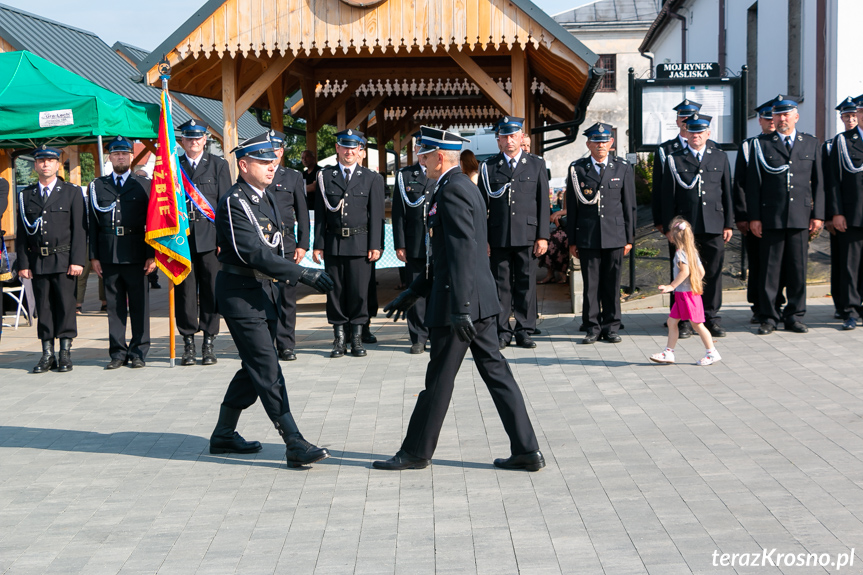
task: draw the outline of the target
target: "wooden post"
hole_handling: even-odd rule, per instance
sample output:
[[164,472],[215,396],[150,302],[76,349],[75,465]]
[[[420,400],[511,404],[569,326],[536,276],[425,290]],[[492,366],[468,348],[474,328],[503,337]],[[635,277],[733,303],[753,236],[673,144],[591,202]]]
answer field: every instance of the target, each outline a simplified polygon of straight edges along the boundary
[[68,156],[69,166],[69,182],[79,186],[82,184],[81,179],[81,170],[79,156],[79,150],[78,146],[69,146],[64,150]]
[[[368,130],[368,124],[367,120],[359,123],[359,130],[364,133],[367,139],[369,137]],[[363,167],[368,169],[369,165],[369,160],[367,150],[365,155],[362,159],[361,164]]]
[[315,94],[316,82],[312,79],[302,78],[300,83],[301,87],[301,91],[306,112],[306,148],[312,151],[317,155],[318,151],[317,136],[318,125],[317,124],[317,118],[316,93]]
[[226,54],[222,61],[222,97],[224,121],[223,130],[223,146],[224,156],[229,165],[232,181],[236,181],[238,173],[236,162],[230,151],[238,145],[237,118],[236,110],[237,88],[237,61]]
[[514,43],[511,54],[511,81],[512,85],[510,114],[517,117],[527,118],[526,94],[529,86],[526,75],[526,57],[524,51],[520,45]]
[[387,173],[387,157],[386,144],[388,140],[385,133],[384,111],[385,113],[384,106],[379,106],[375,109],[376,127],[376,135],[378,150],[378,171],[380,175],[386,179]]
[[346,116],[346,104],[342,104],[337,110],[337,130],[340,131],[345,130],[347,121]]
[[[2,215],[2,219],[0,219],[0,227],[7,232],[8,236],[13,237],[15,228],[14,221],[14,215],[16,211],[16,205],[17,199],[11,150],[0,149],[0,178],[5,179],[9,185],[9,206]],[[8,249],[13,249],[10,245]]]

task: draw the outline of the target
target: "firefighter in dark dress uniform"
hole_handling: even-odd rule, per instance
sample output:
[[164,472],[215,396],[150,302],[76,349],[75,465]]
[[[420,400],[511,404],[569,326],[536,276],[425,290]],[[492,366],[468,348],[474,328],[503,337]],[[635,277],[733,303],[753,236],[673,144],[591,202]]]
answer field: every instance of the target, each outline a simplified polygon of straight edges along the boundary
[[[43,145],[33,152],[38,182],[24,189],[18,194],[19,210],[18,236],[16,240],[18,273],[19,277],[32,280],[37,317],[37,334],[42,343],[42,355],[32,372],[44,373],[56,367],[61,372],[72,371],[71,350],[72,341],[77,335],[76,310],[76,294],[77,278],[82,272],[87,259],[86,240],[86,211],[81,188],[58,178],[61,152],[57,149]],[[54,338],[59,338],[60,346],[59,361],[54,356]]]
[[712,117],[697,113],[686,120],[688,148],[673,153],[668,158],[662,185],[661,203],[663,227],[668,231],[672,218],[682,216],[691,224],[697,246],[705,271],[703,301],[705,325],[713,337],[723,337],[727,334],[722,326],[719,312],[722,302],[722,275],[725,245],[732,237],[733,216],[732,181],[727,155],[721,150],[707,145]]
[[[284,153],[285,133],[270,130],[269,135],[274,151],[278,159],[277,168],[272,182],[267,189],[277,204],[285,232],[283,237],[285,246],[285,257],[297,264],[301,262],[310,244],[310,220],[306,202],[305,186],[301,173],[293,169],[281,166],[281,160]],[[279,284],[280,294],[280,316],[276,340],[276,344],[280,360],[287,361],[296,360],[295,346],[296,306],[296,286],[286,282]]]
[[[546,166],[543,158],[524,152],[521,148],[523,134],[523,118],[505,117],[498,124],[498,142],[501,153],[490,158],[480,165],[479,187],[486,198],[488,209],[488,244],[490,248],[490,265],[496,281],[502,312],[498,320],[498,337],[500,350],[511,344],[514,335],[517,346],[534,349],[537,345],[531,337],[535,332],[537,315],[535,278],[538,258],[546,252],[549,238],[549,188]],[[510,324],[510,311],[515,316],[515,329]]]
[[607,154],[613,145],[613,127],[607,124],[596,123],[584,132],[591,155],[571,163],[567,179],[566,204],[568,209],[567,232],[570,253],[580,260],[584,287],[583,296],[582,322],[587,332],[581,343],[592,344],[600,338],[612,343],[618,343],[622,340],[618,333],[621,323],[620,288],[623,257],[631,251],[635,229],[635,211],[636,207],[634,173],[631,165],[621,158],[610,159]]
[[[744,140],[739,149],[735,162],[733,192],[734,213],[736,225],[743,236],[748,262],[747,299],[751,306],[752,316],[750,323],[761,324],[761,314],[759,310],[760,291],[758,281],[760,270],[760,239],[750,232],[748,213],[746,209],[746,176],[748,165],[752,158],[752,141],[756,137],[752,137]],[[762,134],[771,134],[774,130],[772,115],[773,99],[755,108]]]
[[[202,365],[211,365],[217,362],[213,345],[214,340],[219,331],[220,318],[215,308],[215,282],[218,266],[215,225],[194,202],[187,198],[187,210],[189,218],[189,245],[192,264],[191,271],[187,278],[175,288],[177,329],[184,339],[184,349],[181,361],[182,365],[195,365],[196,357],[194,334],[203,330]],[[225,160],[206,151],[208,123],[193,119],[180,126],[182,134],[180,141],[185,153],[180,159],[181,167],[213,209],[232,185],[229,167]]]
[[[116,369],[130,362],[132,368],[143,368],[150,345],[149,312],[149,282],[147,277],[156,267],[154,249],[145,242],[145,231],[151,183],[149,179],[135,175],[130,171],[133,146],[131,141],[119,135],[108,144],[109,160],[113,167],[113,173],[96,179],[89,186],[89,244],[91,269],[104,281],[108,316],[110,361],[105,369]],[[131,323],[131,338],[127,346],[126,337],[127,317]]]
[[[847,304],[843,297],[847,290],[847,286],[843,287],[841,279],[842,269],[845,265],[846,255],[842,252],[845,248],[844,243],[839,241],[839,236],[833,224],[832,217],[837,214],[833,210],[835,205],[832,201],[834,186],[833,178],[834,174],[833,164],[841,168],[840,158],[835,147],[838,136],[823,142],[822,149],[822,169],[824,177],[824,187],[826,199],[826,213],[824,227],[829,232],[831,266],[830,283],[830,289],[835,309],[834,318],[839,319],[846,319],[847,329],[853,329],[856,325],[858,318],[853,322],[847,322],[846,308]],[[839,113],[846,132],[857,127],[856,100],[850,96],[845,99],[835,108]]]
[[[397,258],[405,263],[405,282],[408,286],[417,278],[426,274],[427,223],[428,204],[435,182],[426,175],[425,155],[418,154],[421,148],[419,131],[414,136],[414,151],[417,155],[418,163],[404,168],[397,173],[392,206],[393,238]],[[407,326],[411,343],[410,354],[421,354],[429,344],[428,339],[429,332],[424,323],[426,304],[425,298],[420,298],[406,313]]]
[[501,311],[487,253],[486,237],[487,209],[480,191],[459,168],[460,150],[465,139],[442,130],[422,127],[422,154],[427,155],[428,177],[436,181],[428,213],[431,264],[428,276],[422,274],[384,310],[398,319],[421,297],[428,297],[425,323],[431,332],[432,345],[424,389],[420,393],[400,450],[390,460],[373,462],[375,468],[389,470],[419,469],[429,466],[453,392],[455,378],[469,348],[477,368],[491,395],[510,441],[510,458],[494,460],[494,465],[501,468],[536,471],[545,466],[520,390],[507,363],[498,349],[496,318]]
[[833,227],[836,231],[840,255],[838,285],[842,307],[843,330],[855,330],[863,313],[863,298],[860,293],[863,289],[863,130],[860,125],[863,118],[863,95],[856,97],[855,103],[857,124],[835,138],[831,154],[830,165],[831,169],[829,201]]
[[220,268],[217,277],[218,310],[225,320],[242,361],[240,369],[230,383],[221,406],[219,419],[210,439],[210,453],[253,453],[261,450],[261,443],[245,440],[235,431],[241,412],[260,398],[265,411],[286,443],[286,457],[289,467],[307,465],[328,457],[328,451],[311,444],[303,438],[290,411],[284,377],[274,343],[279,319],[279,283],[300,281],[323,293],[332,289],[333,283],[324,271],[302,268],[285,256],[284,238],[287,233],[276,202],[268,190],[277,169],[276,157],[267,133],[244,142],[231,152],[237,156],[239,180],[219,202],[216,215]]
[[[652,209],[654,226],[660,233],[665,234],[661,211],[661,202],[662,184],[667,164],[667,157],[673,153],[689,146],[686,137],[685,121],[702,108],[701,104],[688,99],[684,100],[672,109],[677,112],[676,121],[679,131],[677,136],[660,144],[654,155],[652,187]],[[679,339],[685,339],[691,337],[692,329],[689,321],[685,320],[679,322]],[[669,261],[671,278],[673,281],[675,270],[672,257],[676,251],[676,247],[669,243]],[[670,296],[670,307],[674,302],[673,292]]]
[[321,170],[318,174],[315,210],[315,232],[313,256],[315,263],[324,262],[325,268],[336,285],[327,298],[327,319],[333,326],[335,335],[331,357],[343,357],[346,352],[346,330],[350,330],[352,356],[359,357],[367,355],[362,340],[362,329],[369,319],[368,302],[372,263],[381,257],[382,224],[384,215],[384,181],[380,175],[362,167],[358,163],[363,136],[361,132],[349,129],[336,134],[337,166]]
[[[773,134],[762,134],[753,141],[746,181],[747,208],[751,232],[761,239],[760,308],[763,318],[757,333],[764,335],[774,332],[779,321],[783,321],[786,330],[805,334],[809,329],[801,322],[806,310],[806,283],[809,236],[820,231],[825,213],[825,203],[820,144],[814,136],[797,131],[796,124],[799,117],[796,102],[779,95],[773,101],[773,119],[776,130]],[[780,277],[785,284],[787,303],[781,312],[777,311],[776,301],[780,287]]]

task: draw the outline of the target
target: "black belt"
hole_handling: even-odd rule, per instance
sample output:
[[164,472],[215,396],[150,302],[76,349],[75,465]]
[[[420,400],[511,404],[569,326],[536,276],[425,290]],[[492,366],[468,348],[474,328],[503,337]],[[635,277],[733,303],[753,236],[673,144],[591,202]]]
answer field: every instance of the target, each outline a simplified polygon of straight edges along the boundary
[[327,231],[333,234],[343,237],[349,237],[354,235],[367,234],[368,232],[368,226],[362,226],[354,228],[328,226]]
[[53,248],[43,247],[38,248],[41,256],[44,257],[58,253],[71,252],[71,244],[65,244],[67,245],[57,246]]
[[221,270],[227,273],[249,277],[253,277],[261,281],[266,281],[277,282],[277,279],[262,273],[255,269],[223,263],[221,263]]
[[112,228],[106,228],[100,229],[100,234],[107,235],[123,236],[127,235],[140,234],[144,234],[146,230],[144,227],[117,226]]

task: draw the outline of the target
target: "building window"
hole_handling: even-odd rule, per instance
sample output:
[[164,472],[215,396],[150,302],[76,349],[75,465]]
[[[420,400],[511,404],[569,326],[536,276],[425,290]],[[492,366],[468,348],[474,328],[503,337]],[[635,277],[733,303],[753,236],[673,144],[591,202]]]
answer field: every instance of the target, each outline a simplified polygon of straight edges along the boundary
[[757,83],[758,73],[758,58],[757,41],[758,19],[758,10],[757,1],[751,5],[747,11],[747,21],[746,58],[748,70],[747,101],[747,117],[752,118],[756,115],[755,109],[760,103],[758,100],[758,87]]
[[612,92],[616,91],[616,54],[605,54],[600,56],[599,66],[607,71],[605,75],[602,79],[598,91],[603,92]]

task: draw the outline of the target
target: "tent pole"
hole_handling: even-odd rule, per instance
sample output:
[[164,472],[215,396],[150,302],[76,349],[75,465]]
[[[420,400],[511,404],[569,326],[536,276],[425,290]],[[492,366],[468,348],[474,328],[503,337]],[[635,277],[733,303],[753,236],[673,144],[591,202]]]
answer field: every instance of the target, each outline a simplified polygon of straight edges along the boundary
[[97,139],[98,152],[99,168],[99,175],[104,177],[104,162],[103,149],[102,136],[98,134]]

